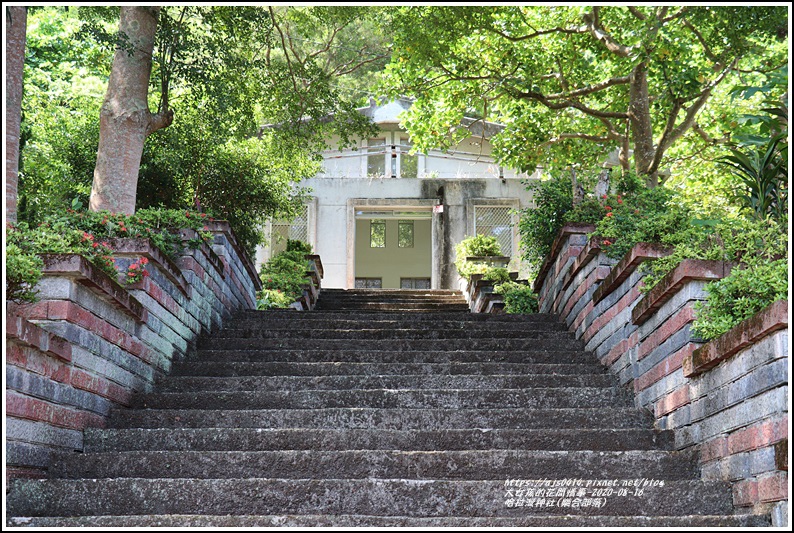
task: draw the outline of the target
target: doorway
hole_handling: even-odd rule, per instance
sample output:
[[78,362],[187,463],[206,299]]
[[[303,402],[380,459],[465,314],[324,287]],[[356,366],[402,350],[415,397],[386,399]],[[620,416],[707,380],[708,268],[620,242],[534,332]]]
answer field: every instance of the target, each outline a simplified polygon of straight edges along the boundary
[[355,216],[355,287],[392,289],[409,288],[430,288],[432,272],[432,216],[430,211],[381,210],[357,210]]

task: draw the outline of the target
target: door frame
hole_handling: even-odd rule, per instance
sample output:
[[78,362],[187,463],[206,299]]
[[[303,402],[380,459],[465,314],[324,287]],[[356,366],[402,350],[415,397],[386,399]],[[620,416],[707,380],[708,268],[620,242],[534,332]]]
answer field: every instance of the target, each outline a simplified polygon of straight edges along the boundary
[[346,289],[355,288],[355,257],[356,211],[376,211],[380,209],[404,209],[408,211],[427,211],[432,213],[431,218],[431,289],[438,289],[441,276],[439,253],[441,246],[439,226],[437,222],[439,214],[433,213],[433,207],[439,202],[435,199],[419,199],[411,198],[389,199],[368,199],[356,198],[347,200],[347,244]]

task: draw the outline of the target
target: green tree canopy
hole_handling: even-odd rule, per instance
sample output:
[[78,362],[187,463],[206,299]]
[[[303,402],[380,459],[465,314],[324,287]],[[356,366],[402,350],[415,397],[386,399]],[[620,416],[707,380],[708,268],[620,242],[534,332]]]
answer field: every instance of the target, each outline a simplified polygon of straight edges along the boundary
[[664,157],[694,126],[715,137],[721,124],[698,124],[698,118],[717,90],[738,75],[774,70],[787,63],[787,10],[781,6],[588,7],[532,6],[456,7],[425,6],[396,8],[393,18],[394,53],[385,78],[391,94],[407,94],[418,98],[405,123],[420,147],[448,146],[467,133],[457,128],[464,113],[505,123],[506,130],[493,141],[498,155],[504,163],[526,170],[568,166],[574,162],[591,167],[617,149],[623,170],[631,166],[653,186],[658,182],[659,170],[669,163]]

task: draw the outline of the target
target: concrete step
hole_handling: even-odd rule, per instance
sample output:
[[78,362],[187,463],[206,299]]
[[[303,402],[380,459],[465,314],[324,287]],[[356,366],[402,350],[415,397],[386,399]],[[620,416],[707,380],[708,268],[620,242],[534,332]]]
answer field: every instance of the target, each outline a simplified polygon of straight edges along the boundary
[[552,323],[561,323],[558,315],[548,314],[511,315],[505,314],[498,315],[492,314],[478,314],[467,312],[458,312],[446,313],[442,312],[428,313],[391,313],[356,311],[324,311],[300,312],[293,310],[275,310],[245,310],[237,312],[232,319],[234,322],[244,320],[265,321],[288,320],[292,321],[337,320],[367,321],[372,320],[394,320],[434,324],[440,321],[459,321],[482,323],[506,322],[513,323],[517,322]]
[[523,375],[541,374],[548,375],[595,375],[605,374],[605,369],[595,362],[560,364],[493,362],[454,362],[432,363],[404,362],[302,362],[280,361],[269,362],[247,361],[232,361],[224,358],[220,360],[190,360],[175,362],[172,367],[172,373],[165,381],[183,376],[221,377],[290,376],[331,376],[350,375],[373,376],[396,375],[429,376],[482,375],[516,374]]
[[596,364],[592,355],[575,350],[556,349],[544,350],[523,350],[502,351],[467,349],[454,351],[447,342],[443,342],[444,351],[430,351],[432,346],[425,346],[425,351],[404,351],[394,347],[387,351],[356,346],[345,350],[338,350],[318,348],[297,348],[207,349],[197,350],[197,362],[221,361],[228,362],[255,362],[260,363],[273,362],[318,363],[322,362],[335,363],[376,363],[429,364],[478,363],[553,364],[579,364],[588,365]]
[[560,409],[520,408],[465,409],[343,408],[301,409],[230,409],[222,410],[200,409],[116,409],[111,411],[107,427],[114,428],[292,428],[424,430],[431,428],[438,430],[451,429],[644,429],[652,427],[651,416],[634,408],[617,408],[612,406]]
[[[365,514],[383,516],[445,517],[450,516],[489,516],[524,517],[530,509],[505,505],[514,495],[506,490],[505,481],[467,481],[396,479],[329,480],[325,479],[295,480],[250,478],[246,479],[155,479],[124,478],[120,479],[46,480],[18,480],[11,482],[7,502],[7,516],[75,516],[98,515],[203,514],[227,515],[308,514]],[[666,481],[663,487],[646,487],[641,495],[599,497],[600,508],[581,509],[582,513],[617,516],[722,515],[733,513],[730,484],[721,482]],[[560,507],[532,507],[533,514],[560,515]]]
[[396,351],[406,352],[433,349],[500,352],[513,351],[569,350],[582,351],[584,342],[567,337],[558,339],[536,339],[514,338],[502,339],[494,338],[476,339],[395,339],[385,338],[376,340],[372,339],[314,339],[294,338],[266,339],[232,339],[210,338],[200,343],[203,350],[269,350],[279,349],[340,351],[347,350]]
[[466,312],[470,312],[468,304],[464,303],[447,303],[425,302],[374,302],[326,303],[318,300],[315,310],[336,310],[340,311],[351,310],[365,310],[395,312],[414,312],[418,311],[449,312],[457,311]]
[[322,294],[330,296],[353,296],[384,297],[392,295],[413,296],[427,296],[432,297],[455,296],[462,297],[462,292],[458,290],[442,289],[336,289],[331,288],[327,289],[322,289]]
[[52,478],[86,479],[97,478],[149,478],[240,479],[262,477],[285,479],[363,479],[370,478],[426,480],[490,480],[551,478],[616,479],[643,478],[669,481],[693,479],[697,466],[697,456],[693,453],[651,450],[607,451],[487,450],[441,451],[351,450],[207,451],[151,451],[147,450],[82,454],[74,453],[56,454],[49,472]]
[[321,291],[318,298],[318,302],[322,301],[333,304],[343,303],[387,303],[396,302],[419,303],[460,303],[466,301],[464,295],[448,294],[435,295],[421,294],[402,294],[395,292],[374,296],[363,294],[338,294]]
[[392,375],[375,376],[357,375],[319,376],[308,377],[288,376],[269,377],[263,376],[239,377],[202,377],[172,376],[164,380],[158,388],[158,392],[239,391],[292,391],[311,390],[422,389],[481,389],[485,390],[572,387],[584,387],[599,388],[610,387],[616,384],[616,378],[608,374],[528,375],[462,375],[454,376],[432,375]]
[[429,390],[403,389],[325,390],[230,392],[207,391],[197,392],[176,392],[141,394],[133,397],[132,407],[154,409],[205,409],[212,410],[235,409],[316,409],[342,407],[380,408],[433,409],[533,408],[538,409],[600,407],[628,407],[633,405],[633,401],[626,392],[613,388],[580,388],[539,388],[531,390],[515,389],[484,390],[476,389],[433,389]]
[[[570,527],[641,528],[729,527],[736,528],[772,526],[769,517],[764,515],[695,515],[673,516],[610,516],[586,514],[577,516],[570,514],[545,516],[534,514],[531,509],[525,509],[524,515],[512,517],[421,517],[354,515],[236,515],[158,515],[55,517],[25,517],[11,518],[7,524],[12,527],[27,526],[45,528],[68,527],[97,527],[101,528],[124,527],[148,528],[153,527],[175,528],[179,527],[250,528],[272,527],[277,528],[339,527],[348,528],[360,527],[399,528],[515,528],[519,527],[550,528]],[[570,513],[570,508],[563,511]]]
[[335,319],[326,317],[310,320],[293,320],[279,312],[279,317],[270,319],[238,319],[229,322],[229,326],[217,333],[225,336],[229,336],[228,332],[265,329],[273,331],[294,330],[365,330],[377,328],[390,330],[407,329],[426,331],[455,331],[460,330],[479,331],[486,335],[490,332],[515,331],[547,331],[568,332],[566,326],[560,322],[522,321],[483,321],[461,320],[424,321],[414,320],[379,320],[376,316],[366,320],[352,320],[344,317]]
[[370,328],[343,329],[339,328],[329,329],[301,328],[281,329],[260,328],[230,329],[222,330],[213,335],[212,339],[216,345],[224,342],[254,339],[285,339],[289,338],[304,339],[343,339],[359,341],[366,340],[458,340],[462,339],[473,340],[511,339],[528,340],[552,340],[556,342],[569,343],[573,341],[571,334],[565,331],[550,331],[544,328],[529,330],[502,329],[498,330],[462,329]]
[[346,429],[214,428],[94,429],[85,429],[84,447],[85,453],[117,451],[185,450],[190,451],[210,450],[225,451],[326,450],[478,450],[482,449],[519,450],[642,450],[647,449],[670,450],[673,446],[673,435],[671,431],[656,431],[649,429],[548,429],[531,430],[489,429],[405,430],[371,429]]

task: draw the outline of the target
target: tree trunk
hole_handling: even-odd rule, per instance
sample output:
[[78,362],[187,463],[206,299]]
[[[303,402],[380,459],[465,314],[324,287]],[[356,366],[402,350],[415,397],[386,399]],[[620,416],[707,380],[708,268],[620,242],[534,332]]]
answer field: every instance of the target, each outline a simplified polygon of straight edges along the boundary
[[6,220],[13,223],[17,221],[18,178],[21,111],[21,104],[23,85],[24,56],[26,41],[26,6],[6,6],[6,19],[6,128],[5,138],[6,146]]
[[115,53],[107,91],[100,113],[100,137],[89,207],[92,211],[106,210],[119,213],[132,214],[135,210],[138,174],[145,139],[151,133],[172,123],[174,113],[166,108],[157,114],[151,114],[148,105],[148,89],[152,65],[152,55],[160,7],[129,6],[120,8],[120,21],[119,30],[122,41]]
[[634,149],[635,168],[637,173],[645,176],[647,187],[652,188],[658,184],[658,178],[655,172],[651,173],[655,152],[653,141],[653,130],[651,120],[647,76],[647,67],[646,63],[640,63],[631,72],[630,89],[629,116],[631,127],[631,133]]

